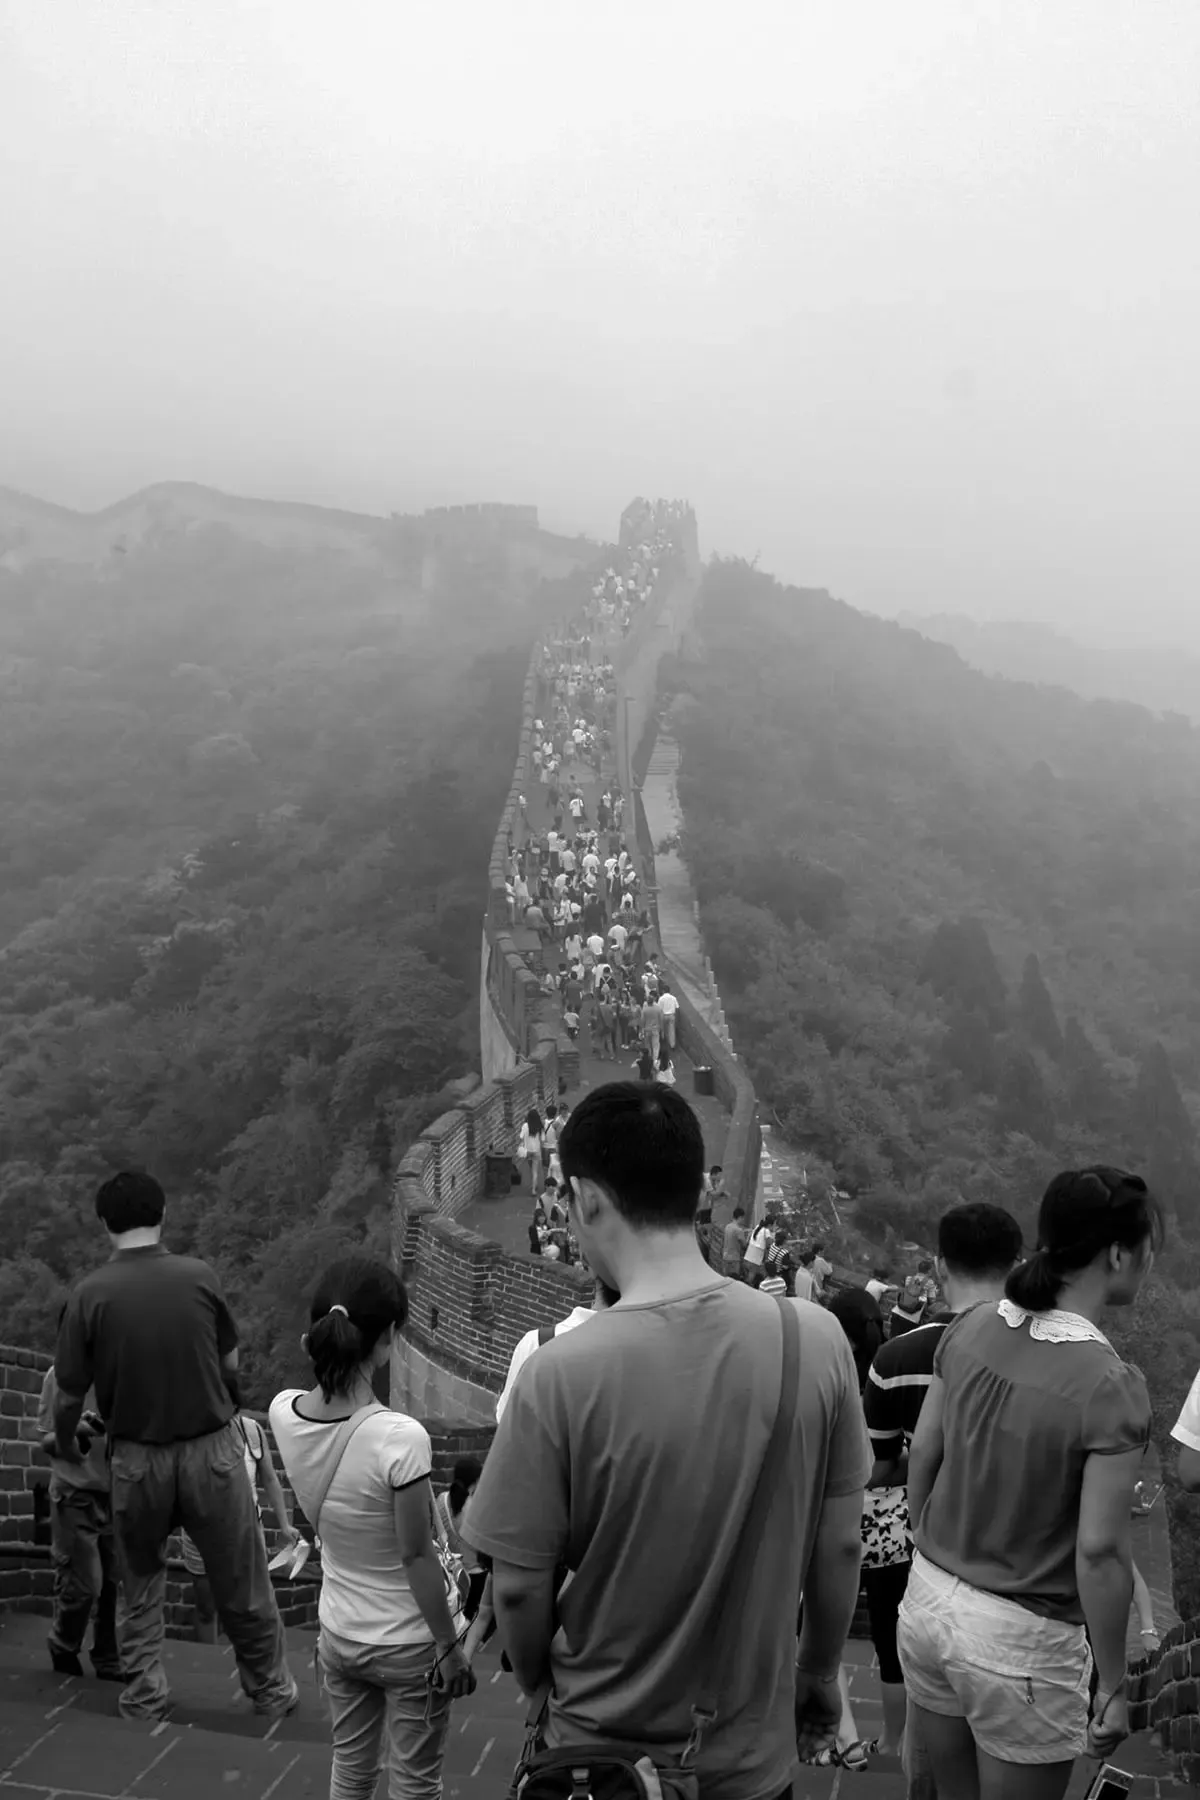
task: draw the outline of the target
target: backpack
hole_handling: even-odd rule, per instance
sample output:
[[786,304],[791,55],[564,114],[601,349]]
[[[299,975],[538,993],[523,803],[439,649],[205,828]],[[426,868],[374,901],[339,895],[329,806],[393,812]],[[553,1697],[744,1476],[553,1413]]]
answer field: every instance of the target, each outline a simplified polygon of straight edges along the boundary
[[538,1348],[543,1347],[555,1338],[557,1327],[556,1323],[538,1327]]

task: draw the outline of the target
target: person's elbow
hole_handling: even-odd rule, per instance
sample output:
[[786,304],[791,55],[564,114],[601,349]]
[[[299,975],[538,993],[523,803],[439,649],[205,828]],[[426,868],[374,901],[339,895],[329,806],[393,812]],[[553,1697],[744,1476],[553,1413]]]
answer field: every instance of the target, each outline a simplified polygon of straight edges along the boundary
[[1176,1472],[1181,1487],[1188,1492],[1200,1492],[1200,1450],[1187,1446],[1183,1446],[1178,1457]]
[[861,1525],[863,1508],[863,1489],[856,1489],[852,1493],[827,1500],[823,1507],[814,1545],[813,1572],[843,1570],[851,1565],[856,1567],[861,1557],[862,1541]]
[[1081,1514],[1076,1537],[1076,1570],[1092,1573],[1130,1563],[1131,1557],[1128,1531],[1119,1529],[1111,1523],[1103,1520],[1094,1523]]
[[493,1567],[493,1599],[498,1613],[510,1615],[519,1612],[533,1612],[551,1607],[554,1593],[554,1569],[530,1569],[511,1564],[496,1562]]

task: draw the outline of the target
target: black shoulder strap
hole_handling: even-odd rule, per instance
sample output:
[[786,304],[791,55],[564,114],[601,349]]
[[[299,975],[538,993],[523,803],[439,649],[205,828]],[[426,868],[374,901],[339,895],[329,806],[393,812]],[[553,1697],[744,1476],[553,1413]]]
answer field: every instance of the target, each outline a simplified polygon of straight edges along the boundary
[[557,1328],[556,1324],[539,1326],[538,1333],[538,1347],[543,1347],[555,1338]]
[[687,1767],[698,1754],[703,1733],[717,1716],[717,1698],[729,1688],[736,1660],[742,1653],[742,1638],[733,1615],[749,1590],[750,1576],[761,1549],[761,1543],[772,1500],[785,1479],[785,1466],[792,1444],[799,1386],[800,1326],[798,1309],[785,1297],[777,1301],[782,1337],[780,1390],[775,1419],[746,1516],[722,1583],[706,1637],[710,1650],[703,1682],[697,1686],[697,1702],[692,1706],[693,1731],[681,1762]]

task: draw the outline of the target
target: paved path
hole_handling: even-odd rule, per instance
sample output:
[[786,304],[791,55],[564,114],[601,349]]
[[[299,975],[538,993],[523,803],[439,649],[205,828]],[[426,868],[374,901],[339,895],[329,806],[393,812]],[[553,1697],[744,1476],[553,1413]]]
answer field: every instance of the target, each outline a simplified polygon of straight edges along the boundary
[[[242,1700],[229,1650],[173,1643],[166,1649],[174,1703],[171,1722],[157,1727],[121,1721],[116,1715],[116,1693],[111,1685],[58,1677],[50,1671],[44,1650],[45,1620],[0,1614],[0,1796],[13,1800],[207,1800],[222,1794],[234,1800],[316,1800],[329,1792],[328,1722],[312,1668],[313,1635],[289,1632],[291,1665],[302,1689],[297,1713],[272,1726],[254,1718]],[[478,1691],[455,1708],[444,1767],[447,1800],[502,1800],[521,1747],[526,1705],[490,1650],[480,1657]],[[796,1800],[855,1794],[863,1800],[900,1800],[904,1787],[896,1764],[880,1761],[866,1777],[808,1770],[796,1790]],[[879,1729],[880,1709],[867,1646],[855,1645],[852,1684],[859,1730],[868,1737]]]
[[[527,1253],[532,1202],[527,1184],[498,1199],[476,1201],[456,1217],[462,1225],[496,1241],[510,1253]],[[705,1136],[706,1167],[722,1161],[729,1116],[716,1098],[695,1095],[693,1065],[684,1053],[677,1049],[673,1056],[677,1085],[699,1116]],[[615,1060],[601,1058],[592,1047],[586,1004],[580,1035],[580,1082],[567,1096],[573,1105],[583,1093],[610,1080],[636,1079],[635,1056],[631,1051]],[[563,780],[566,787],[570,774],[575,774],[587,804],[589,820],[594,823],[598,798],[616,778],[615,762],[609,763],[600,776],[582,764],[574,764]],[[547,790],[535,778],[527,791],[529,829],[519,828],[519,843],[544,832],[552,822]],[[517,932],[518,944],[535,969],[543,965],[560,968],[563,954],[553,945],[540,952],[534,932]],[[631,854],[638,855],[628,796],[624,830]],[[543,1001],[546,1017],[557,1022],[561,1009],[557,998]],[[647,951],[662,951],[653,931],[646,936]],[[724,1224],[726,1215],[718,1213],[716,1222]],[[645,883],[645,868],[639,870]]]

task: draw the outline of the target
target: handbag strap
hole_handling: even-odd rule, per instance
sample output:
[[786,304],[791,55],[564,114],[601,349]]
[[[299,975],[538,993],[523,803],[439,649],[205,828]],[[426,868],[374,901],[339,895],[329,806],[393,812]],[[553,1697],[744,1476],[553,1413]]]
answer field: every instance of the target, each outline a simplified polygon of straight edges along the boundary
[[359,1409],[346,1420],[341,1421],[334,1439],[333,1452],[313,1499],[312,1510],[307,1515],[315,1535],[319,1535],[321,1513],[327,1498],[330,1488],[353,1436],[369,1416],[389,1410],[377,1401]]
[[698,1684],[696,1701],[692,1707],[693,1729],[680,1763],[689,1768],[699,1753],[704,1733],[716,1718],[718,1698],[727,1685],[742,1651],[735,1613],[757,1559],[772,1501],[781,1485],[792,1444],[798,1396],[801,1334],[798,1312],[785,1296],[776,1300],[781,1322],[782,1349],[779,1397],[774,1420],[745,1519],[722,1581],[705,1639],[709,1649],[702,1683]]

